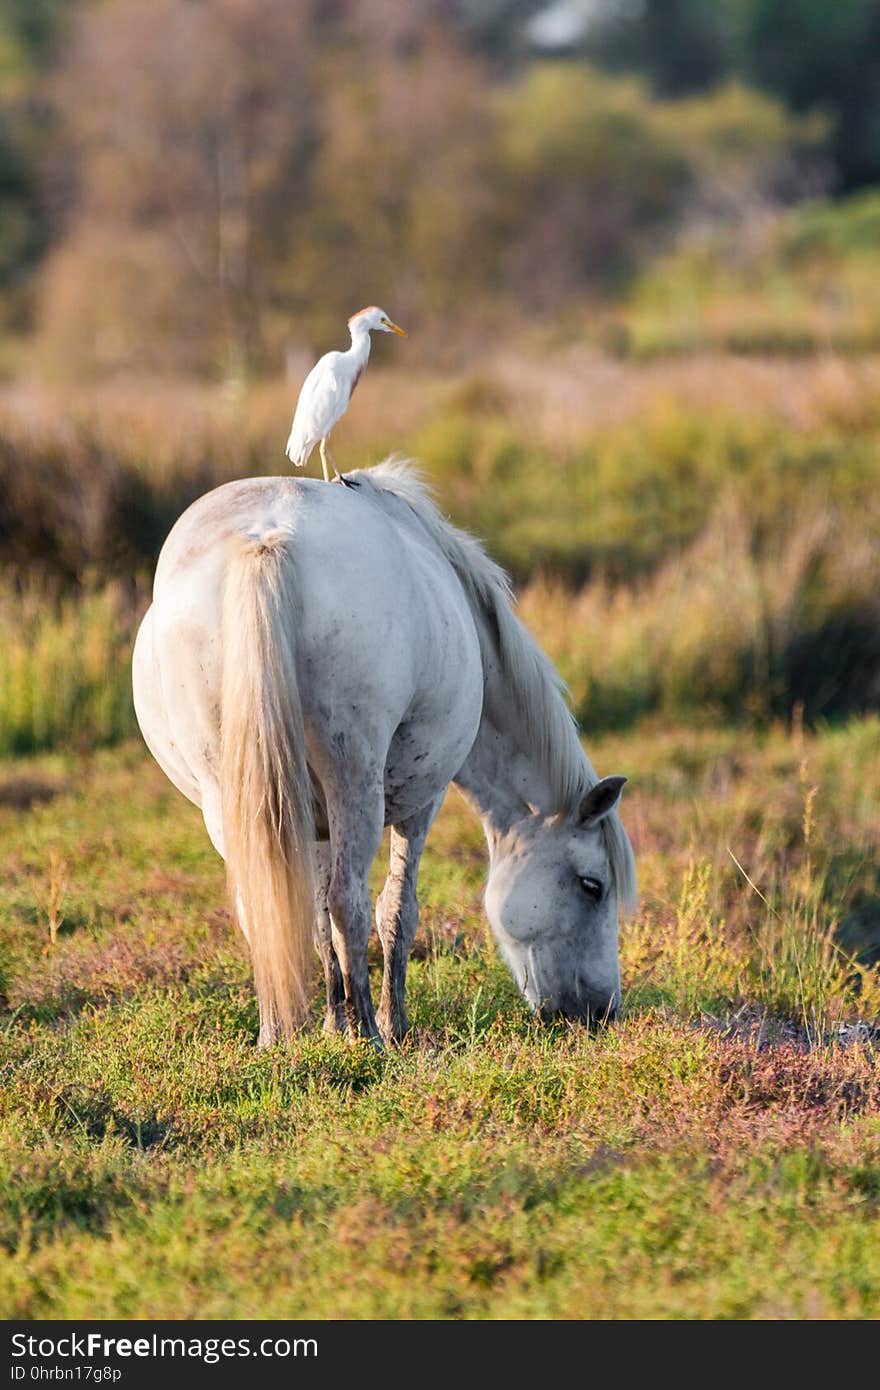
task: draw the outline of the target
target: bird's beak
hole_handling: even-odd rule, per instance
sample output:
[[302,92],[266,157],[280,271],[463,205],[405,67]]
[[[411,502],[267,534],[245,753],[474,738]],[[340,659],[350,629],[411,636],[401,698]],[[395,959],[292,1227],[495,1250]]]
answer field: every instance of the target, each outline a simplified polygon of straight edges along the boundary
[[408,333],[403,328],[389,320],[387,322],[387,329],[404,338],[408,337]]

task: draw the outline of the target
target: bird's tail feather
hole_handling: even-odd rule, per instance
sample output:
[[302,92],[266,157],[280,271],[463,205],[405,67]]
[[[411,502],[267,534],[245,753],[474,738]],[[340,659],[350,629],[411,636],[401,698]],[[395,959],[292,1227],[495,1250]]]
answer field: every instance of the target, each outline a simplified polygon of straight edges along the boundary
[[285,453],[288,459],[297,467],[304,467],[308,460],[312,451],[313,446],[306,448],[300,446],[298,449],[291,433],[285,448]]

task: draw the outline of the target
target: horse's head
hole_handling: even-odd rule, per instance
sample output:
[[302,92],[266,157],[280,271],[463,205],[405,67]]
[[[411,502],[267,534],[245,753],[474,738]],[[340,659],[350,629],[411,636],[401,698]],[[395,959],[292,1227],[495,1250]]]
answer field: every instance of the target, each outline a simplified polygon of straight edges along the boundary
[[604,1022],[613,1017],[619,1005],[618,891],[628,897],[634,892],[634,874],[630,846],[616,816],[609,822],[626,779],[608,776],[586,793],[576,814],[567,818],[530,815],[514,822],[504,834],[492,838],[490,871],[485,898],[487,916],[497,943],[529,1005],[544,1018],[558,1015],[586,1022]]

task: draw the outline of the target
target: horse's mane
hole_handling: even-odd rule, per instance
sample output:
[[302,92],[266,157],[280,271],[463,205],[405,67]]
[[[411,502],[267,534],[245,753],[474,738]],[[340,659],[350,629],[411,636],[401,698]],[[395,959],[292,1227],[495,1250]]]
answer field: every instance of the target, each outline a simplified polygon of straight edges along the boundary
[[[384,508],[399,517],[402,503],[453,567],[478,618],[477,626],[486,671],[497,666],[504,688],[504,711],[487,711],[503,715],[521,749],[535,759],[547,779],[558,815],[575,815],[585,793],[599,780],[579,741],[576,724],[566,702],[567,688],[551,662],[516,615],[509,577],[487,554],[482,544],[441,515],[429,488],[411,461],[393,456],[369,469],[349,475],[361,486],[367,485]],[[619,898],[624,907],[634,904],[636,888],[634,861],[629,839],[615,810],[600,823]],[[487,682],[487,700],[492,692]]]

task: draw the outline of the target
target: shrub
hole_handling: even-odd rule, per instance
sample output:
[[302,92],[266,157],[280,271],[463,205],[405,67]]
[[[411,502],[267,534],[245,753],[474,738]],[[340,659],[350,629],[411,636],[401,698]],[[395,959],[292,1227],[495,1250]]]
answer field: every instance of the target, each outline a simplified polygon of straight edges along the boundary
[[125,594],[117,585],[58,597],[47,584],[33,580],[23,588],[7,584],[0,592],[0,755],[29,753],[52,748],[78,748],[113,743],[132,734],[136,727],[131,696],[130,661],[137,616],[146,596]]

